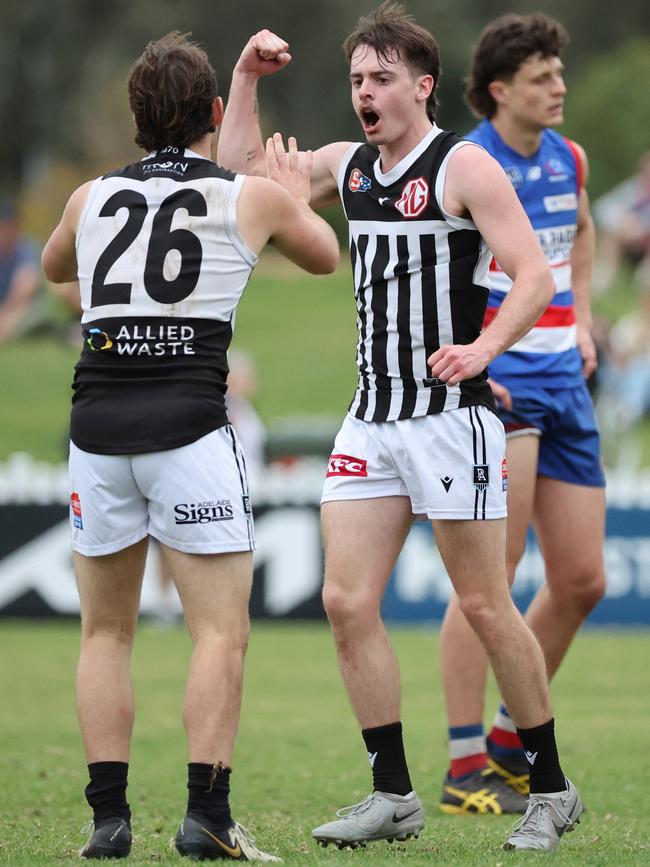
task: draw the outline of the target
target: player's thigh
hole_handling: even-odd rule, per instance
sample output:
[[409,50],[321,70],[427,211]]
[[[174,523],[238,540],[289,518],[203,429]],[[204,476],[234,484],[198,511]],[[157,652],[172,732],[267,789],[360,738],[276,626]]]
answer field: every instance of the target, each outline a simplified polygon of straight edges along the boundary
[[134,456],[132,462],[135,479],[148,500],[149,534],[169,548],[187,553],[200,554],[229,553],[254,550],[253,526],[244,458],[234,429],[226,424],[190,444],[171,450]]
[[413,519],[410,500],[403,495],[368,499],[332,501],[323,503],[321,507],[321,519],[325,557],[325,593],[335,589],[350,596],[360,597],[365,596],[376,601],[380,600],[392,570],[410,529]]
[[462,604],[475,599],[477,604],[491,603],[510,597],[506,574],[505,550],[506,538],[506,519],[488,520],[434,520],[432,524],[438,549],[453,586]]
[[509,569],[512,574],[524,551],[528,529],[532,520],[537,476],[537,464],[539,449],[539,436],[531,433],[507,437],[506,454],[508,469],[508,482],[507,505],[508,511],[506,541],[506,556]]
[[73,552],[74,569],[79,592],[82,627],[85,634],[101,631],[108,631],[130,637],[135,630],[139,607],[141,587],[149,538],[144,538],[135,544],[115,553],[97,556],[89,556]]
[[163,543],[161,547],[182,603],[186,622],[192,638],[196,640],[205,635],[217,633],[222,635],[229,634],[246,635],[248,630],[248,605],[252,586],[253,566],[252,553],[247,551],[216,554],[193,554],[176,550]]
[[549,584],[558,583],[563,586],[577,582],[599,581],[604,575],[605,492],[604,488],[574,484],[540,475],[537,481],[534,509],[534,525],[546,567],[546,573]]

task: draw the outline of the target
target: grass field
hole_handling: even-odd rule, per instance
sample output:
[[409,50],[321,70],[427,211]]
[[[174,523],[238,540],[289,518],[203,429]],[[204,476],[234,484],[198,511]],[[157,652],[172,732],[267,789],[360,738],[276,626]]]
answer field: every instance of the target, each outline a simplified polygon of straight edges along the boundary
[[[344,805],[357,802],[369,792],[369,772],[364,749],[338,677],[331,638],[324,624],[275,625],[255,623],[247,664],[244,705],[233,773],[233,804],[236,817],[254,832],[262,846],[281,855],[287,864],[442,865],[503,865],[523,862],[527,856],[500,851],[512,819],[443,816],[435,809],[446,761],[444,723],[437,665],[437,633],[429,629],[394,629],[391,633],[402,664],[403,716],[412,777],[427,810],[428,822],[420,840],[392,847],[382,843],[355,852],[316,848],[309,831]],[[552,861],[558,865],[650,865],[648,756],[650,752],[649,638],[647,634],[586,631],[580,636],[553,687],[563,765],[581,789],[588,811],[576,832],[566,837]],[[0,729],[3,733],[0,754],[0,865],[49,865],[70,863],[85,838],[79,831],[90,814],[83,797],[86,774],[74,712],[73,684],[79,631],[75,622],[32,624],[5,622],[0,627]],[[134,670],[138,708],[128,793],[133,812],[134,844],[129,864],[180,863],[168,846],[185,808],[185,744],[180,720],[183,682],[191,648],[182,628],[161,629],[144,623],[135,645]],[[487,711],[493,711],[495,696],[492,692]]]

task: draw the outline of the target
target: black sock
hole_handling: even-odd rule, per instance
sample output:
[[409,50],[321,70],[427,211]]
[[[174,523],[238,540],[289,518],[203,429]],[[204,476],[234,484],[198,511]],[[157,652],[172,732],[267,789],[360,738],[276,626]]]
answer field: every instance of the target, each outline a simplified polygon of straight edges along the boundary
[[128,770],[128,763],[122,762],[97,762],[88,765],[90,781],[85,790],[86,799],[93,810],[95,826],[108,818],[119,817],[130,823],[131,815],[129,805],[126,800],[126,794]]
[[554,721],[552,717],[548,722],[536,727],[528,729],[517,728],[517,733],[524,747],[524,751],[530,768],[530,793],[560,792],[566,790],[566,779],[560,766],[554,732]]
[[200,763],[188,763],[188,813],[199,814],[210,820],[219,830],[229,827],[233,822],[229,806],[230,776],[232,769],[225,766],[220,762],[215,765]]
[[363,730],[362,735],[366,745],[373,775],[373,790],[402,795],[406,795],[412,790],[412,786],[406,762],[402,736],[402,726],[401,721],[387,725]]

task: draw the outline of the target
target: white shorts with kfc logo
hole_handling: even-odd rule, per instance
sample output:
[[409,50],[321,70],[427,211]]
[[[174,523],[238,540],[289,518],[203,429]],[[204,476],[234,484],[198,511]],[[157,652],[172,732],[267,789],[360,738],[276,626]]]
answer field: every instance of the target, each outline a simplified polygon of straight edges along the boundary
[[244,458],[234,430],[226,424],[190,444],[175,449],[139,455],[104,455],[85,452],[71,443],[69,465],[71,489],[70,517],[73,550],[89,557],[114,553],[134,544],[149,534],[173,549],[188,553],[207,554],[249,551],[254,549],[253,526]]
[[504,428],[497,416],[486,407],[478,406],[451,410],[442,413],[410,419],[386,422],[365,422],[348,415],[336,438],[325,481],[321,502],[364,499],[391,496],[409,496],[413,514],[431,519],[483,520],[506,517],[506,497],[508,484]]

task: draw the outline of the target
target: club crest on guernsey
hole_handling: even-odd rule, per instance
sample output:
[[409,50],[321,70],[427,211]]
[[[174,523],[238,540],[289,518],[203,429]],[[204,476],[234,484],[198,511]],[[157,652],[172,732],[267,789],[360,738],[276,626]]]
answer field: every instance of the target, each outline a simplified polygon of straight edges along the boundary
[[423,177],[418,178],[410,180],[403,189],[400,198],[396,201],[395,206],[402,214],[406,218],[413,218],[419,216],[429,203],[429,185]]
[[486,490],[489,484],[489,465],[474,465],[473,472],[473,484],[477,491],[482,492]]
[[367,192],[371,187],[371,179],[363,174],[360,169],[356,168],[350,173],[349,184],[349,189],[353,192]]

